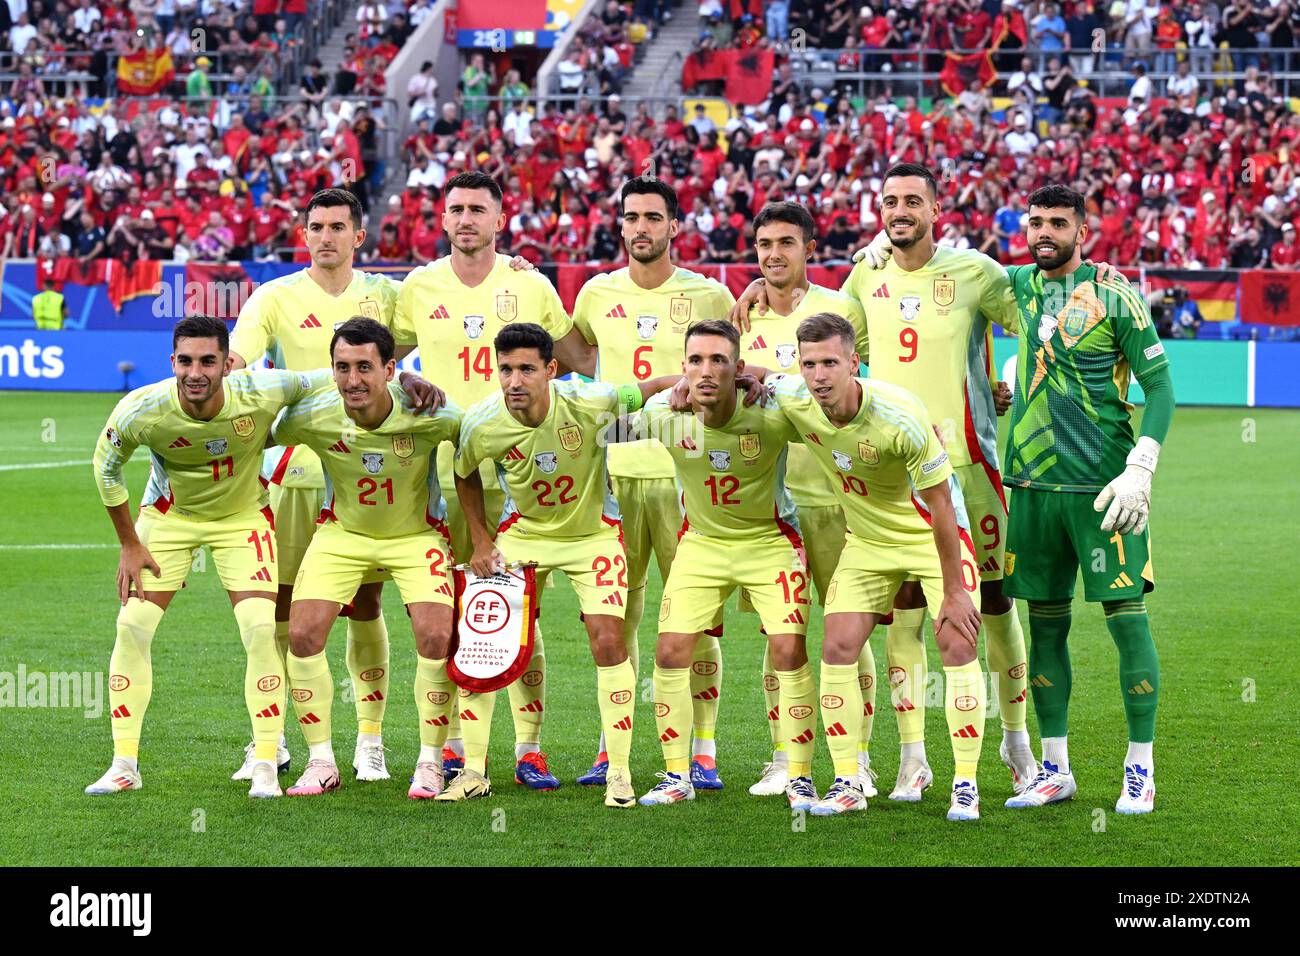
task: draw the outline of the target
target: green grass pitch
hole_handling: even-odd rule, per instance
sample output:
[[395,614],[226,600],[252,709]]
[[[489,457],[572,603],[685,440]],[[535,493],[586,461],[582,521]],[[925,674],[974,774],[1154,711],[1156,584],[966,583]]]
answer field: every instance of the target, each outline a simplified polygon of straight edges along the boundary
[[[951,772],[942,705],[928,710],[928,743],[937,783],[919,806],[894,804],[881,797],[865,812],[846,819],[795,819],[783,800],[746,794],[769,751],[760,684],[761,641],[752,620],[729,613],[720,726],[719,765],[728,787],[689,804],[618,812],[603,807],[600,793],[571,782],[588,765],[598,733],[593,668],[571,591],[565,581],[545,593],[543,618],[548,654],[547,716],[542,744],[564,786],[551,794],[516,787],[509,770],[513,766],[511,715],[498,705],[491,760],[496,791],[484,800],[454,805],[412,801],[404,796],[418,741],[411,687],[414,649],[394,589],[385,589],[394,673],[385,734],[393,780],[359,785],[345,774],[355,734],[351,704],[336,701],[336,744],[346,781],[340,792],[320,798],[249,801],[245,784],[229,782],[249,733],[242,698],[243,648],[211,561],[175,601],[154,641],[154,697],[145,723],[142,791],[92,799],[81,789],[102,773],[111,755],[107,709],[89,720],[78,707],[0,708],[0,858],[12,865],[712,864],[712,865],[1295,865],[1300,854],[1283,838],[1295,815],[1287,781],[1293,777],[1299,658],[1294,651],[1296,513],[1300,414],[1278,410],[1180,409],[1155,483],[1155,561],[1160,588],[1148,600],[1163,669],[1157,752],[1157,813],[1137,820],[1113,813],[1126,741],[1114,651],[1099,608],[1078,605],[1071,642],[1075,676],[1071,760],[1081,789],[1072,803],[1034,812],[1003,809],[1010,781],[997,758],[998,725],[990,721],[981,767],[983,819],[973,825],[945,821],[946,791]],[[0,545],[0,672],[105,672],[113,639],[115,555],[111,530],[93,487],[88,458],[99,430],[118,395],[7,393],[0,399],[0,492],[8,505]],[[641,624],[642,703],[637,708],[633,780],[639,793],[662,767],[648,692],[655,633],[652,619]],[[880,692],[873,754],[886,793],[897,770],[897,726]],[[342,625],[336,627],[329,650],[336,682],[346,678]],[[128,467],[133,502],[139,501],[147,466],[142,453]],[[304,764],[305,747],[295,727],[288,728],[295,773]],[[818,741],[817,782],[824,788],[831,775],[824,742]],[[884,670],[883,631],[874,635],[878,669]],[[820,617],[809,637],[814,660],[820,642]],[[646,605],[657,607],[657,579]]]

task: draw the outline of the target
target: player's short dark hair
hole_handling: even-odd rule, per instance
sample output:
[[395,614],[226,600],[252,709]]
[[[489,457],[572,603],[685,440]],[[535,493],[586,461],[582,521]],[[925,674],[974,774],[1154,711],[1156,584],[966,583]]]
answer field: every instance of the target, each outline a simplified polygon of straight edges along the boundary
[[340,340],[354,346],[373,344],[377,347],[382,363],[386,364],[395,357],[395,340],[389,329],[376,320],[360,316],[354,316],[338,326],[330,342],[330,356],[333,361],[335,345]]
[[852,353],[856,348],[856,335],[853,326],[841,316],[831,312],[822,312],[804,319],[796,329],[796,339],[798,343],[817,343],[840,337]]
[[892,178],[905,177],[918,177],[924,179],[933,198],[938,196],[938,184],[936,178],[926,166],[915,163],[898,163],[888,169],[885,174],[882,181],[882,189],[885,182]]
[[1049,184],[1033,191],[1028,198],[1027,208],[1035,206],[1046,209],[1069,208],[1074,211],[1079,221],[1084,222],[1086,217],[1084,196],[1068,186],[1060,184]]
[[684,338],[684,343],[688,343],[693,336],[719,336],[727,339],[731,344],[735,353],[739,354],[740,333],[729,321],[720,319],[708,319],[695,322],[687,328]]
[[780,222],[795,225],[801,229],[805,244],[815,238],[815,223],[812,216],[804,206],[797,203],[781,201],[766,203],[754,219],[753,228],[754,236],[756,241],[760,228],[775,222]]
[[479,171],[467,171],[459,173],[447,180],[444,186],[444,197],[449,195],[452,189],[487,190],[500,207],[503,202],[503,194],[499,184],[491,176]]
[[523,349],[536,349],[544,364],[548,363],[553,359],[554,345],[554,338],[543,328],[535,323],[515,322],[505,325],[494,339],[494,349],[497,354]]
[[195,316],[180,319],[173,328],[172,348],[174,352],[181,338],[215,338],[222,353],[229,353],[229,331],[225,322],[218,318],[207,316]]
[[631,195],[657,195],[664,199],[668,214],[669,220],[678,219],[679,215],[679,206],[677,194],[671,185],[660,179],[646,175],[634,177],[625,182],[620,191],[619,212],[621,217],[626,198]]
[[310,199],[304,211],[304,221],[308,220],[313,209],[318,207],[329,208],[344,206],[349,207],[350,217],[354,230],[361,230],[363,221],[363,209],[357,196],[353,193],[344,189],[332,187],[317,191]]

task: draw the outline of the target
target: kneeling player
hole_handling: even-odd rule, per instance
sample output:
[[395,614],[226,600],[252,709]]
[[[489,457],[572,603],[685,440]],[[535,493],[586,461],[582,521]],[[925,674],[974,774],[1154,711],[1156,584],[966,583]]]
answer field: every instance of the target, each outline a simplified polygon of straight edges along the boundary
[[770,399],[748,407],[741,403],[735,378],[745,365],[739,358],[739,333],[726,321],[708,320],[690,325],[685,334],[685,371],[692,414],[671,412],[666,395],[650,401],[641,415],[641,425],[669,449],[684,500],[685,517],[676,555],[662,598],[654,678],[657,726],[667,767],[658,784],[639,801],[644,805],[668,804],[695,798],[689,773],[692,714],[689,666],[696,641],[737,587],[743,588],[761,618],[780,683],[778,704],[783,738],[788,749],[787,795],[792,806],[807,809],[818,799],[810,778],[815,722],[815,690],[804,644],[810,606],[805,558],[792,502],[783,482],[788,443],[798,435]]
[[972,601],[979,581],[964,513],[948,459],[919,399],[900,387],[855,377],[859,366],[853,326],[837,315],[823,313],[804,320],[797,330],[802,378],[784,377],[775,380],[774,399],[839,492],[850,532],[827,594],[820,691],[823,721],[836,772],[834,787],[810,811],[817,816],[864,809],[867,801],[859,782],[857,747],[864,704],[856,667],[862,647],[877,622],[891,610],[896,592],[905,580],[918,578],[935,614],[935,634],[946,675],[947,714],[956,767],[948,819],[978,820],[976,776],[984,726],[985,684],[975,653],[980,617]]
[[395,365],[392,334],[375,320],[357,317],[342,323],[329,345],[335,382],[290,408],[275,424],[274,439],[279,445],[306,445],[320,456],[328,486],[321,527],[313,537],[294,585],[287,670],[295,709],[309,748],[309,762],[298,782],[287,791],[290,796],[317,795],[340,787],[340,777],[332,749],[331,714],[334,686],[325,652],[327,636],[343,604],[350,600],[365,577],[385,568],[396,584],[409,613],[418,653],[415,687],[421,746],[408,795],[413,798],[435,798],[443,788],[441,750],[446,734],[453,689],[445,670],[451,635],[452,587],[447,573],[451,558],[434,458],[439,443],[456,440],[462,415],[453,405],[439,409],[431,416],[413,414],[404,404],[401,390],[392,381]]
[[[622,808],[635,805],[629,766],[636,681],[621,633],[627,594],[626,562],[618,506],[608,490],[605,433],[618,418],[641,407],[643,399],[678,382],[677,376],[660,377],[632,387],[575,381],[557,382],[552,337],[538,325],[516,322],[503,328],[493,341],[502,394],[488,397],[467,410],[456,457],[456,487],[474,543],[472,570],[484,577],[508,562],[537,562],[539,589],[551,571],[564,571],[576,591],[597,669],[598,701],[609,764],[606,779],[606,806]],[[458,800],[489,795],[486,762],[495,693],[461,692],[460,717],[465,743],[465,769],[438,799]],[[494,541],[486,520],[479,466],[483,460],[493,460],[506,501]],[[545,764],[544,754],[524,754],[519,763],[532,759]]]
[[[282,371],[232,371],[227,327],[218,319],[188,318],[177,323],[173,335],[172,367],[176,377],[132,391],[116,406],[96,447],[94,465],[98,487],[122,546],[117,578],[120,607],[109,679],[114,758],[108,772],[85,789],[87,794],[107,794],[142,787],[137,761],[143,718],[152,694],[151,643],[162,617],[190,570],[194,550],[208,545],[233,608],[247,655],[245,699],[253,727],[254,748],[250,797],[279,797],[275,758],[283,727],[284,673],[276,645],[274,616],[277,569],[270,509],[258,480],[263,448],[272,423],[281,409],[329,380],[325,373],[304,374]],[[138,520],[133,526],[121,468],[139,445],[149,449],[153,466]]]

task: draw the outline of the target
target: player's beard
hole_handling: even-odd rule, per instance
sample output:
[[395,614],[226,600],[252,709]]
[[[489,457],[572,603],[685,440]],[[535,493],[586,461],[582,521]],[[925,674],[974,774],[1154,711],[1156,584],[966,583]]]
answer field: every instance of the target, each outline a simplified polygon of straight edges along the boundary
[[666,237],[661,240],[648,239],[650,243],[648,250],[643,247],[639,252],[634,240],[628,244],[629,255],[642,264],[648,264],[655,261],[665,254],[671,240]]
[[891,231],[891,227],[886,227],[886,233],[893,248],[900,249],[907,249],[919,242],[929,234],[933,224],[927,224],[917,220],[913,227],[914,231],[911,235],[904,236],[896,238]]
[[1035,263],[1040,270],[1055,270],[1069,262],[1074,255],[1077,245],[1077,239],[1071,241],[1067,244],[1057,244],[1057,253],[1049,258],[1040,257],[1037,245],[1033,246],[1030,251]]
[[481,251],[494,243],[495,238],[494,234],[484,238],[478,233],[471,242],[453,233],[448,236],[450,244],[459,252],[464,255],[472,255]]

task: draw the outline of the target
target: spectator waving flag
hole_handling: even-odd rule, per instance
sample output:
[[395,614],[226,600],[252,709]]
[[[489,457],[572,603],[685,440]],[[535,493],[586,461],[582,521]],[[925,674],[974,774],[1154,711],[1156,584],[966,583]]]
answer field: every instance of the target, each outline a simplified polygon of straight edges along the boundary
[[731,55],[732,61],[726,73],[726,98],[735,104],[755,105],[767,98],[772,88],[774,68],[774,51],[770,49],[749,49],[724,51]]
[[126,95],[153,95],[165,89],[175,77],[175,71],[170,51],[165,48],[158,50],[145,48],[120,56],[117,65],[117,85],[119,93]]
[[955,97],[968,88],[972,80],[979,79],[986,88],[996,81],[997,73],[989,52],[981,52],[963,56],[946,51],[944,65],[939,76],[940,83],[949,96]]

